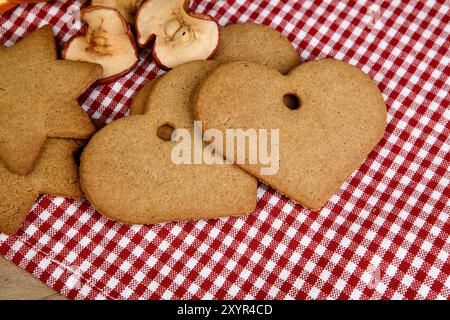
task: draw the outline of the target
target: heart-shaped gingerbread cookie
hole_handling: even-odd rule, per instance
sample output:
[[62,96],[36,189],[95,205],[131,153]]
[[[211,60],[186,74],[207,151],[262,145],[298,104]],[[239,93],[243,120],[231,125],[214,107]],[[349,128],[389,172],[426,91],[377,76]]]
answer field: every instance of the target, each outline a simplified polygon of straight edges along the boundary
[[[221,64],[238,61],[248,61],[262,64],[275,69],[284,74],[291,70],[294,67],[300,64],[300,58],[297,51],[293,46],[290,41],[277,31],[267,26],[254,23],[239,23],[230,25],[223,27],[220,31],[220,37],[221,43],[218,52],[214,55],[213,59]],[[130,115],[141,114],[145,112],[147,100],[150,93],[159,77],[156,77],[146,84],[136,95],[130,107]]]
[[203,129],[218,129],[226,136],[225,129],[256,129],[279,129],[279,169],[274,175],[263,175],[261,169],[265,166],[260,162],[250,164],[248,151],[244,163],[238,163],[238,166],[309,209],[320,209],[366,157],[383,136],[386,124],[386,107],[382,96],[375,82],[359,69],[349,64],[332,59],[326,59],[305,63],[295,68],[285,76],[275,70],[253,63],[239,62],[222,65],[212,72],[203,83],[197,93],[195,106],[196,118],[202,121]]
[[[256,206],[257,180],[238,168],[231,165],[186,164],[176,164],[171,155],[178,141],[171,141],[171,131],[175,129],[186,129],[192,138],[192,149],[197,143],[202,151],[202,142],[200,137],[194,135],[194,111],[193,100],[194,92],[200,82],[218,64],[212,61],[196,61],[176,67],[159,79],[149,96],[147,109],[145,114],[120,119],[105,127],[92,138],[82,154],[80,169],[81,184],[86,196],[98,211],[111,219],[128,223],[150,224],[167,221],[192,220],[250,213]],[[222,159],[219,155],[215,157]]]

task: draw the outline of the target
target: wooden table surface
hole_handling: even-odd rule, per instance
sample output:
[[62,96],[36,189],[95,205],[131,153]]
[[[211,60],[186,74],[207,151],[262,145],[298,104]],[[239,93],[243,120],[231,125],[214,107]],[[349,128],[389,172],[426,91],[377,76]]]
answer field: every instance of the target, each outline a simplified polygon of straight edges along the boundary
[[47,286],[32,275],[7,260],[2,256],[0,256],[0,300],[10,299],[31,300],[65,300],[66,298]]

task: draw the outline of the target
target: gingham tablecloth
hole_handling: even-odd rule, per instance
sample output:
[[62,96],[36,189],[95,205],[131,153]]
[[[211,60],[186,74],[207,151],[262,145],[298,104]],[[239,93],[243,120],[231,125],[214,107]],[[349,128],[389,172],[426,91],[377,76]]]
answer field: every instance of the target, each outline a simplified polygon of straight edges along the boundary
[[[41,197],[30,213],[21,231],[15,236],[0,235],[0,253],[63,294],[76,299],[106,299],[265,298],[286,299],[321,298],[366,299],[391,298],[423,299],[450,299],[450,205],[449,201],[450,129],[449,93],[450,89],[450,4],[446,1],[232,1],[193,1],[190,8],[213,15],[221,25],[249,21],[271,26],[289,38],[305,61],[331,56],[359,66],[378,83],[387,104],[389,114],[385,137],[361,166],[345,183],[321,211],[313,212],[303,209],[265,184],[259,187],[257,209],[247,217],[147,226],[130,226],[110,221],[103,217],[85,200],[74,200],[45,196]],[[50,22],[59,40],[66,41],[79,30],[72,17],[79,5],[87,5],[86,1],[62,1],[21,6],[0,17],[0,41],[8,47],[39,26]],[[113,84],[93,88],[80,98],[83,108],[93,117],[109,121],[126,116],[133,96],[150,79],[162,72],[152,63],[148,51],[142,53],[139,67]]]

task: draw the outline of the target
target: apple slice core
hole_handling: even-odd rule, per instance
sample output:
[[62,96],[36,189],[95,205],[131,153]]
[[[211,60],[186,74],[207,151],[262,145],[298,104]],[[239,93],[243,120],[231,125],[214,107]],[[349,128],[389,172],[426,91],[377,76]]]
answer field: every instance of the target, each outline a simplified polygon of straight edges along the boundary
[[100,82],[105,83],[116,79],[126,73],[134,67],[138,61],[138,56],[133,37],[126,22],[117,10],[110,8],[98,6],[94,6],[81,10],[82,19],[88,24],[88,29],[85,35],[80,36],[76,36],[68,42],[63,50],[63,58],[70,60],[84,61],[101,64],[103,68],[103,75]]
[[144,2],[137,14],[135,23],[138,37],[138,43],[141,47],[145,47],[154,39],[153,56],[157,64],[163,68],[169,69],[183,63],[195,60],[205,60],[211,57],[219,46],[219,30],[218,25],[211,16],[190,12],[187,6],[189,1],[181,0],[153,0]]

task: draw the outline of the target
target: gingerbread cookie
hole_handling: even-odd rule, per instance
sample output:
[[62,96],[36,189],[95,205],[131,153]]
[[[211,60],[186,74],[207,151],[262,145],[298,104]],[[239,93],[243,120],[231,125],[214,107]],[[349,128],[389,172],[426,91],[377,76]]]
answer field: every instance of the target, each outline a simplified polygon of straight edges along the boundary
[[227,26],[221,29],[221,47],[214,57],[214,60],[222,63],[226,63],[238,61],[246,61],[259,63],[271,68],[275,69],[284,74],[288,72],[300,63],[300,59],[297,51],[286,37],[277,31],[267,26],[253,23],[240,23]]
[[158,76],[151,80],[141,88],[133,99],[132,103],[130,107],[130,111],[129,114],[131,115],[135,115],[144,114],[147,103],[148,98],[156,83],[163,75],[162,76]]
[[26,176],[20,176],[13,173],[8,170],[5,165],[0,162],[0,232],[8,234],[15,234],[23,223],[30,209],[40,194],[46,194],[62,196],[72,198],[79,198],[83,196],[78,181],[78,169],[74,159],[73,154],[80,146],[80,141],[65,139],[59,139],[51,138],[46,141],[32,171]]
[[[111,219],[128,223],[150,224],[167,221],[192,220],[250,213],[256,205],[257,180],[234,166],[225,164],[221,165],[195,164],[196,160],[192,158],[194,145],[199,145],[202,153],[202,139],[194,135],[193,93],[204,76],[218,65],[212,61],[196,61],[176,67],[157,82],[148,99],[149,104],[145,114],[120,119],[107,126],[94,135],[81,156],[80,175],[82,186],[86,196],[99,212]],[[183,151],[190,154],[191,164],[177,164],[174,160],[174,149],[178,141],[171,141],[172,131],[177,128],[185,130],[189,135],[192,148]]]
[[[248,61],[262,64],[275,69],[282,73],[286,73],[294,67],[300,64],[300,59],[298,53],[286,37],[275,30],[267,26],[253,23],[240,23],[221,28],[221,46],[213,59],[221,63],[225,63],[237,61]],[[130,114],[141,114],[145,109],[146,98],[152,89],[154,83],[152,80],[141,89],[133,100],[130,110]]]
[[52,28],[47,25],[34,32],[10,48],[0,47],[0,69],[2,73],[0,80],[0,159],[12,172],[23,175],[29,172],[38,156],[47,137],[88,138],[95,130],[88,116],[78,104],[75,99],[101,76],[102,69],[99,65],[83,62],[75,62],[58,60]]
[[202,121],[203,129],[216,128],[223,132],[229,128],[279,129],[279,171],[272,175],[263,175],[261,170],[264,166],[259,161],[254,164],[249,164],[249,153],[246,152],[245,162],[237,165],[309,209],[320,209],[373,149],[383,136],[386,124],[386,107],[382,96],[375,82],[359,69],[346,63],[331,59],[303,63],[284,76],[277,71],[257,64],[242,62],[232,63],[220,66],[210,74],[200,87],[196,99],[196,118]]

